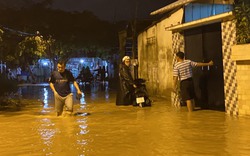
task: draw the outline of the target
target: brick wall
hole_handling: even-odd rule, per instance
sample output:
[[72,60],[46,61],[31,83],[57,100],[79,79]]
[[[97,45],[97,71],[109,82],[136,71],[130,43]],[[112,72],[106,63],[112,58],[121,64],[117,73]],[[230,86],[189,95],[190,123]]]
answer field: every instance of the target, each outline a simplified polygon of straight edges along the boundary
[[250,53],[249,55],[250,48],[250,44],[245,44],[247,45],[236,45],[232,47],[232,59],[236,61],[237,70],[236,75],[237,83],[238,101],[239,115],[250,115],[250,90],[249,92],[250,84]]

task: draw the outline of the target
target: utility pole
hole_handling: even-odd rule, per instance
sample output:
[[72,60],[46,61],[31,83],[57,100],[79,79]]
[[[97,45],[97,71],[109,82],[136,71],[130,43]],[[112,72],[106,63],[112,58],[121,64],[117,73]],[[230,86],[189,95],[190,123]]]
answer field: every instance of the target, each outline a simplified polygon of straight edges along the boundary
[[134,79],[137,79],[138,77],[138,59],[137,56],[138,58],[137,54],[138,56],[137,51],[137,28],[136,30],[137,24],[137,20],[138,4],[138,0],[135,0],[135,9],[134,20],[133,18],[131,29],[132,27],[132,56],[133,60],[134,72]]
[[138,5],[138,0],[135,0],[135,13],[134,18],[132,22],[132,27],[131,25],[132,29],[132,56],[134,60],[137,56],[136,49],[137,35],[137,31],[136,27],[137,23],[137,19]]

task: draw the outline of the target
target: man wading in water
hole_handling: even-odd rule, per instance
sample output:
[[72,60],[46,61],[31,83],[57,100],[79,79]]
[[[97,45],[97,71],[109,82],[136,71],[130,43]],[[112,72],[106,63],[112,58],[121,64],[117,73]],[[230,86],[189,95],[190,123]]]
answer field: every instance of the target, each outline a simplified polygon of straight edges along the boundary
[[55,103],[55,107],[57,114],[57,116],[61,116],[62,115],[64,106],[66,106],[65,113],[69,115],[71,115],[73,111],[73,94],[71,91],[70,87],[70,83],[73,83],[77,91],[77,94],[80,95],[82,94],[81,89],[80,91],[79,87],[72,74],[69,70],[65,69],[66,65],[66,62],[62,60],[59,60],[57,66],[58,71],[53,71],[49,80],[50,86],[52,90],[54,93]]
[[186,60],[184,59],[185,55],[184,52],[177,52],[176,55],[176,62],[174,66],[173,73],[173,83],[174,81],[173,88],[174,92],[178,91],[177,90],[177,85],[178,77],[181,82],[180,83],[180,88],[182,100],[186,102],[187,106],[189,112],[193,111],[194,107],[195,107],[194,100],[195,94],[193,81],[192,76],[192,69],[193,67],[206,66],[211,66],[213,65],[213,61],[211,61],[208,63],[195,62],[190,60]]

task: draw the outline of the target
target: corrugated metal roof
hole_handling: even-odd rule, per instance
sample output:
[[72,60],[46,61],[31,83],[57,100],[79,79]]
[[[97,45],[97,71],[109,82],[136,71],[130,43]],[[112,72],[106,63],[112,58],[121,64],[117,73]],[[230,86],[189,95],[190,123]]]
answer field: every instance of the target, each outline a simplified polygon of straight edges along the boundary
[[166,6],[155,11],[150,13],[150,15],[155,15],[163,13],[167,11],[169,11],[175,8],[186,4],[189,3],[196,1],[198,0],[179,0]]
[[172,10],[180,6],[182,6],[192,2],[196,2],[196,1],[200,3],[204,3],[213,4],[211,3],[218,4],[233,4],[234,2],[234,0],[177,0],[177,1],[168,5],[157,10],[150,13],[150,15],[154,15],[161,14],[168,11]]
[[233,19],[233,15],[232,11],[228,12],[225,13],[221,14],[220,14],[213,16],[202,19],[201,19],[194,21],[186,23],[173,26],[169,27],[166,27],[165,30],[170,31],[180,31],[193,28],[204,25],[206,25],[218,22],[225,20],[229,20]]

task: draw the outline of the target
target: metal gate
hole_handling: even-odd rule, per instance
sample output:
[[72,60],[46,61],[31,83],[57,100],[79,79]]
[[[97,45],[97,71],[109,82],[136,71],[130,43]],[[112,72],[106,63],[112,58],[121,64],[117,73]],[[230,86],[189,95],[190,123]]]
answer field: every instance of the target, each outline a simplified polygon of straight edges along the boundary
[[224,88],[223,69],[222,46],[221,27],[221,23],[218,23],[187,30],[184,31],[185,49],[186,59],[188,59],[199,62],[207,62],[213,60],[215,66],[209,67],[199,67],[193,69],[193,76],[195,87],[196,96],[195,100],[196,104],[204,109],[212,109],[221,110],[225,111],[224,94]]

